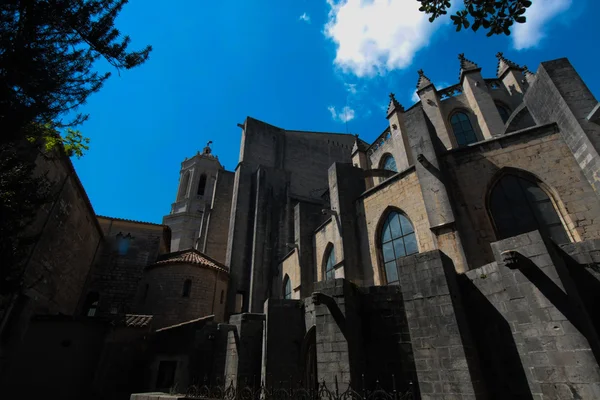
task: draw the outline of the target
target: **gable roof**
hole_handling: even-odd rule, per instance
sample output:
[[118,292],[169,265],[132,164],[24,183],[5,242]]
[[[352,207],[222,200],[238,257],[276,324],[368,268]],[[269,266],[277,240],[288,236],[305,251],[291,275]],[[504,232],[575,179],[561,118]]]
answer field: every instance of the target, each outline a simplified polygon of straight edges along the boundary
[[228,273],[228,269],[222,264],[212,259],[199,251],[192,248],[190,249],[183,250],[176,252],[168,253],[161,256],[158,259],[155,263],[148,266],[147,268],[149,268],[174,264],[191,264],[209,268]]

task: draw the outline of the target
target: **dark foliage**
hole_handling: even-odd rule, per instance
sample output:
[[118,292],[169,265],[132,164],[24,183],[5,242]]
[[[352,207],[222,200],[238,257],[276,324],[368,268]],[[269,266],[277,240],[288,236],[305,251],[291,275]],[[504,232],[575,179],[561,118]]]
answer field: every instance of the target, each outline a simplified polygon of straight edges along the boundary
[[[510,28],[515,22],[520,23],[526,23],[525,11],[532,5],[532,1],[528,0],[464,0],[464,7],[451,17],[457,31],[471,27],[475,31],[482,27],[487,31],[487,36],[491,36],[495,34],[501,34],[510,35]],[[418,0],[421,4],[420,11],[430,14],[430,23],[439,17],[447,14],[448,10],[451,6],[451,1],[447,0]]]
[[35,241],[35,236],[27,236],[26,229],[42,206],[52,200],[49,181],[39,171],[34,175],[36,157],[54,153],[47,146],[53,143],[65,148],[68,154],[80,155],[88,141],[72,130],[64,139],[56,136],[58,129],[78,125],[86,119],[87,115],[75,114],[75,110],[93,93],[98,91],[111,73],[96,71],[97,60],[104,59],[117,70],[134,68],[145,62],[151,50],[150,45],[140,51],[128,51],[129,37],[121,35],[115,26],[115,20],[128,0],[3,0],[0,5],[0,262],[0,294],[18,285],[20,266],[28,256],[28,242]]

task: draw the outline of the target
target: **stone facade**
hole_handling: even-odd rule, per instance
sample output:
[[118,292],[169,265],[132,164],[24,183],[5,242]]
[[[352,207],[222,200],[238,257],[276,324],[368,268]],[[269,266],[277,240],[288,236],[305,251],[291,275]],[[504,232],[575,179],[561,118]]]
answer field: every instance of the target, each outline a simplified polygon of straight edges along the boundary
[[[234,184],[227,262],[235,289],[230,294],[232,319],[238,321],[246,310],[257,313],[256,301],[265,299],[261,379],[287,381],[299,378],[313,388],[317,379],[342,389],[361,380],[370,388],[376,382],[404,390],[410,387],[422,399],[536,398],[545,399],[599,397],[597,293],[600,275],[596,272],[599,206],[594,165],[598,124],[586,118],[598,104],[566,59],[542,63],[534,75],[498,54],[497,78],[484,78],[479,67],[461,54],[459,58],[460,83],[440,90],[420,70],[418,86],[419,102],[406,110],[391,96],[387,112],[388,126],[372,145],[353,137],[351,157],[334,160],[320,174],[329,183],[309,199],[302,197],[285,157],[302,154],[302,146],[289,153],[286,131],[249,119],[243,126],[242,150]],[[236,360],[245,348],[235,337],[239,323],[232,322],[226,356]],[[307,201],[315,205],[304,219],[290,218],[290,207],[306,207]],[[273,300],[287,295],[285,280],[292,282],[292,300]],[[298,240],[298,231],[312,231],[311,242]],[[402,228],[388,228],[389,218],[402,218]],[[225,373],[239,383],[239,375],[231,367]],[[300,353],[287,345],[289,339],[300,343]],[[301,258],[309,247],[313,259]],[[512,215],[528,204],[526,214]],[[320,152],[309,155],[320,164]],[[271,288],[265,291],[264,280],[271,281]],[[394,172],[383,169],[395,163]],[[305,321],[296,318],[300,308]]]
[[[240,160],[234,171],[225,171],[208,147],[182,164],[180,185],[171,213],[163,218],[165,226],[99,217],[104,238],[84,293],[99,293],[94,307],[101,313],[134,311],[153,318],[153,341],[146,359],[149,373],[144,391],[191,384],[195,373],[239,385],[299,381],[314,390],[320,381],[338,389],[372,390],[377,385],[403,392],[410,390],[419,399],[600,399],[600,321],[597,310],[600,305],[600,204],[598,200],[598,103],[566,59],[543,62],[534,75],[499,54],[496,77],[485,79],[476,63],[459,55],[459,83],[438,90],[421,70],[416,88],[420,101],[406,109],[391,94],[383,132],[371,145],[352,135],[285,130],[248,117],[242,125]],[[80,310],[90,310],[90,302],[81,300]]]

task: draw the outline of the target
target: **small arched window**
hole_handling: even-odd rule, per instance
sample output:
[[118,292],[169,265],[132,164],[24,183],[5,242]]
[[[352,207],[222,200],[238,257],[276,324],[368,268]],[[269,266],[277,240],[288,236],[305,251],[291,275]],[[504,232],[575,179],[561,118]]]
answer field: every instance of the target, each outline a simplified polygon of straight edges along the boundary
[[401,258],[418,252],[417,242],[413,226],[406,216],[396,211],[391,211],[387,217],[383,225],[381,235],[381,243],[382,253],[386,278],[388,284],[398,284],[398,274],[396,261]]
[[190,181],[190,171],[186,171],[183,176],[183,177],[180,182],[179,190],[178,195],[178,200],[180,200],[184,199],[187,195],[189,185]]
[[204,195],[205,191],[207,176],[206,178],[206,174],[202,174],[200,177],[199,182],[197,193],[197,195]]
[[512,174],[506,174],[496,182],[490,193],[489,208],[495,227],[498,240],[504,239],[535,230],[539,230],[550,236],[554,241],[560,244],[570,242],[569,238],[560,218],[549,196],[532,180]]
[[288,275],[286,274],[283,281],[283,299],[291,299],[292,297],[292,292],[291,283]]
[[190,297],[192,283],[191,279],[186,279],[184,283],[183,288],[182,297]]
[[463,112],[457,112],[453,114],[450,120],[455,138],[457,143],[459,147],[465,146],[469,144],[477,142],[477,138],[475,132],[467,115]]
[[99,293],[97,292],[91,292],[87,294],[86,300],[84,306],[84,315],[88,316],[89,317],[94,317],[96,314],[98,309],[99,303]]
[[390,171],[397,172],[397,166],[394,157],[391,155],[386,155],[384,159],[381,165],[382,165],[382,169]]
[[325,269],[325,280],[330,280],[335,279],[335,263],[336,265],[334,247],[330,245],[329,252],[326,258]]
[[124,233],[120,232],[116,235],[117,247],[117,251],[120,256],[124,256],[127,254],[130,244],[130,243],[133,238],[129,232],[126,236],[122,234]]
[[510,113],[507,108],[500,104],[496,103],[496,107],[498,111],[503,122],[505,125],[510,116]]

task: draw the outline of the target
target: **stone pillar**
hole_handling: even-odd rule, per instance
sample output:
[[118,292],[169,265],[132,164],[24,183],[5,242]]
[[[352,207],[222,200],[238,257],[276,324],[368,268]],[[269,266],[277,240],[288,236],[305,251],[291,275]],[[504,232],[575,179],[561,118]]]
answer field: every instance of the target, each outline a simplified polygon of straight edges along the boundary
[[335,218],[342,240],[344,275],[345,278],[357,283],[362,282],[364,273],[360,261],[359,244],[357,236],[357,225],[355,201],[365,190],[365,184],[362,170],[349,164],[335,163],[329,169],[329,181],[331,205],[331,209],[337,212]]
[[255,174],[255,194],[254,207],[252,211],[253,216],[252,247],[250,280],[249,303],[248,311],[255,313],[263,313],[264,301],[269,297],[273,276],[272,272],[277,262],[290,250],[285,247],[291,235],[285,222],[280,225],[279,221],[286,221],[287,189],[286,171],[261,166]]
[[450,259],[436,250],[407,257],[397,260],[400,285],[410,333],[420,392],[423,400],[443,398],[477,399],[485,398],[485,390],[480,375],[481,368],[477,358],[462,302],[454,267]]
[[299,201],[294,208],[294,238],[298,248],[301,279],[300,286],[300,298],[308,297],[313,291],[313,284],[317,281],[314,251],[314,232],[322,220],[322,216],[321,211],[323,207],[322,204],[315,204]]
[[239,388],[243,388],[247,384],[251,386],[254,384],[258,387],[261,374],[263,327],[265,319],[264,314],[255,314],[245,313],[231,316],[230,321],[230,325],[234,325],[235,329],[228,331],[228,338],[225,368],[225,381],[228,386],[231,382]]
[[476,116],[482,133],[485,139],[490,139],[504,132],[504,125],[496,106],[491,96],[487,85],[481,74],[481,69],[475,63],[466,59],[462,53],[459,57],[461,64],[461,68],[460,79],[463,91],[471,109]]
[[302,380],[301,349],[299,345],[303,341],[306,331],[304,317],[304,309],[302,300],[290,300],[268,299],[264,305],[266,318],[264,328],[263,352],[261,381],[269,387],[275,387],[281,382],[287,387],[295,385]]
[[253,200],[251,203],[252,195],[256,193],[251,171],[251,167],[242,162],[236,167],[233,189],[232,203],[226,257],[226,263],[229,267],[230,275],[227,303],[227,308],[228,314],[235,312],[236,302],[236,297],[240,292],[244,297],[242,311],[247,310],[250,286],[250,269],[246,266],[250,263],[247,259],[248,252],[245,250],[248,239],[248,232],[249,224],[252,220],[247,216],[254,211],[254,207]]
[[[500,377],[496,375],[488,378],[490,386],[501,377],[505,380],[500,384],[508,387],[521,379],[534,398],[545,399],[571,398],[590,399],[600,397],[600,369],[593,352],[598,353],[598,337],[589,317],[585,311],[567,267],[552,243],[545,241],[537,230],[529,233],[493,243],[492,247],[497,263],[468,272],[467,275],[478,292],[482,294],[493,307],[492,312],[499,314],[509,330],[512,343],[500,343],[505,353],[515,352],[517,360],[512,367],[507,364],[506,355],[493,355],[494,349],[479,348],[483,357],[490,358],[486,353],[491,352],[492,359],[500,360],[499,371],[509,368],[513,371],[521,370],[520,375]],[[524,395],[523,388],[513,387],[513,393],[504,393],[509,396]],[[489,314],[479,318],[477,324],[485,325]],[[497,321],[493,328],[499,330]],[[487,301],[480,298],[479,303]]]
[[424,112],[416,107],[404,114],[406,126],[408,127],[408,135],[413,154],[417,155],[415,166],[422,193],[430,227],[438,248],[452,258],[457,271],[463,271],[467,269],[467,263],[458,232],[455,227],[455,221],[449,195],[445,183],[445,178],[436,151],[436,146],[434,145],[435,133],[430,132]]
[[559,127],[561,136],[569,147],[588,181],[594,189],[596,194],[600,194],[600,157],[598,152],[600,148],[600,124],[588,121],[587,117],[598,103],[596,99],[567,59],[564,58],[542,63],[539,68],[535,79],[529,88],[523,100],[537,124],[557,123]]
[[364,360],[359,298],[357,288],[345,279],[336,279],[315,283],[315,290],[327,296],[331,301],[315,304],[311,298],[306,299],[306,310],[311,314],[314,306],[314,319],[316,327],[317,362],[318,382],[324,381],[329,388],[335,388],[336,378],[341,392],[345,391],[351,381],[358,385],[364,372]]
[[[370,158],[367,156],[366,151],[368,145],[362,141],[357,137],[352,150],[352,164],[356,167],[360,168],[365,171],[371,169]],[[370,189],[374,186],[374,182],[373,177],[365,177],[365,183],[366,189]]]
[[442,113],[442,109],[441,102],[436,89],[432,82],[424,74],[423,70],[418,70],[419,78],[417,86],[417,93],[421,101],[421,107],[434,128],[438,138],[446,149],[450,149],[456,147],[451,138],[450,131],[447,120]]
[[413,156],[408,141],[403,115],[404,109],[395,98],[393,92],[390,96],[390,103],[387,112],[387,117],[390,127],[390,133],[393,139],[394,149],[394,157],[396,162],[397,170],[402,171],[404,170],[414,163]]
[[498,59],[497,77],[502,80],[503,84],[508,92],[512,96],[517,96],[518,100],[515,104],[520,104],[527,87],[527,82],[523,73],[523,69],[513,62],[505,58],[501,52],[496,55]]
[[229,324],[218,324],[214,340],[213,372],[212,376],[208,377],[211,385],[216,385],[218,380],[220,384],[224,384],[224,378],[226,375],[226,366],[228,353],[230,332],[234,340],[237,333],[237,326]]

